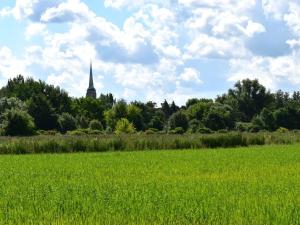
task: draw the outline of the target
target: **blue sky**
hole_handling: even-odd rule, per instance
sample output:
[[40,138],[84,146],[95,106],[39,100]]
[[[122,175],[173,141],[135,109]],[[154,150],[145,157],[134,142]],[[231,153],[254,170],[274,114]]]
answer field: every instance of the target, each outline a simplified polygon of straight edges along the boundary
[[282,89],[288,91],[300,89],[300,0],[141,0],[15,0],[0,0],[0,86],[5,85],[8,79],[20,74],[33,77],[64,88],[73,96],[84,96],[88,85],[89,59],[93,60],[96,90],[99,94],[111,92],[118,98],[129,100],[155,101],[159,103],[165,99],[174,100],[179,104],[184,104],[187,99],[193,97],[214,97],[225,92],[237,81],[246,78],[257,79],[271,90]]

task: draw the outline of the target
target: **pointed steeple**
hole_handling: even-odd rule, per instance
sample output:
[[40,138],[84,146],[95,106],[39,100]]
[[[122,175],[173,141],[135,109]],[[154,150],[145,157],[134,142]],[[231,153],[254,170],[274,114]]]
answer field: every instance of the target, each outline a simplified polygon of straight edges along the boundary
[[89,88],[94,88],[93,79],[93,73],[92,66],[92,62],[90,59],[90,73],[89,84]]
[[89,86],[87,90],[86,97],[90,97],[96,99],[97,94],[96,93],[96,89],[94,88],[93,77],[92,61],[91,59],[90,62],[90,69],[89,82]]

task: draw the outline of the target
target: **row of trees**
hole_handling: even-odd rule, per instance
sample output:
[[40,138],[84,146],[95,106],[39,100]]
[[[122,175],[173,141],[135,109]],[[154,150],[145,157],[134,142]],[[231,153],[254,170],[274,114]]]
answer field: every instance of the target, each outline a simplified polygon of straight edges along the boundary
[[42,81],[36,81],[30,78],[26,79],[20,75],[8,81],[7,85],[0,89],[0,130],[3,135],[28,135],[33,134],[38,130],[57,130],[63,133],[79,129],[87,131],[102,131],[119,133],[124,132],[129,133],[137,131],[182,133],[187,132],[197,133],[195,132],[208,133],[214,131],[227,130],[253,131],[266,130],[272,131],[282,127],[289,129],[300,129],[300,92],[295,92],[291,95],[281,91],[274,93],[269,91],[256,80],[245,80],[236,83],[234,87],[225,94],[214,99],[189,99],[185,105],[180,107],[173,102],[169,103],[165,100],[160,106],[153,102],[142,103],[137,101],[128,103],[123,100],[116,100],[112,94],[100,95],[98,99],[88,98],[72,98],[62,89],[49,85]]

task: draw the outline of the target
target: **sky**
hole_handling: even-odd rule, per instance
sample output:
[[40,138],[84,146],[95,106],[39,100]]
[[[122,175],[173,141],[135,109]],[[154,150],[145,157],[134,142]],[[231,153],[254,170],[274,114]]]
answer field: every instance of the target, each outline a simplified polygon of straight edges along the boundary
[[128,100],[153,101],[159,103],[166,99],[170,101],[174,100],[178,104],[184,104],[188,98],[213,98],[224,93],[238,81],[246,78],[257,79],[271,91],[279,90],[290,91],[300,89],[300,0],[50,0],[0,0],[0,87],[5,85],[9,79],[21,74],[27,77],[32,77],[63,88],[72,96],[77,97],[84,96],[88,87],[89,65],[91,59],[93,63],[95,87],[98,93],[113,93],[116,97]]

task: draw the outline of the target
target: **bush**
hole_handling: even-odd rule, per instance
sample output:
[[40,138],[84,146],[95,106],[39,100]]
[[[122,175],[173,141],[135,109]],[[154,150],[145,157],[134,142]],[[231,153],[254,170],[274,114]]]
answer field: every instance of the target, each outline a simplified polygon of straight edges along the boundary
[[77,136],[86,135],[87,133],[83,131],[85,130],[79,129],[75,129],[77,130],[69,131],[67,133],[68,135],[72,135]]
[[185,132],[185,131],[182,127],[178,127],[174,129],[169,132],[171,134],[184,134]]
[[144,132],[146,135],[149,135],[158,133],[159,130],[154,128],[151,128],[147,130]]
[[259,132],[262,128],[260,126],[256,125],[254,125],[252,124],[249,130],[251,133],[255,133]]
[[134,125],[127,120],[128,119],[123,118],[121,119],[117,122],[115,133],[119,135],[119,134],[126,133],[135,133],[136,130],[135,129]]
[[200,121],[196,119],[194,119],[190,121],[189,124],[189,132],[192,133],[196,133],[201,125]]
[[92,120],[89,124],[89,128],[92,130],[96,130],[101,131],[103,130],[103,127],[101,122],[97,120]]
[[102,131],[98,130],[90,130],[92,129],[88,130],[88,134],[91,135],[100,135],[104,134]]
[[222,134],[230,132],[229,131],[225,129],[220,129],[222,130],[218,130],[217,133],[221,133]]
[[80,129],[85,129],[89,128],[89,122],[88,118],[87,118],[84,116],[79,116],[79,117],[77,116],[76,118],[78,127],[82,128]]
[[210,129],[205,127],[202,127],[198,129],[198,133],[205,134],[210,134],[214,132]]
[[66,133],[67,131],[71,131],[76,129],[77,128],[76,124],[76,120],[73,116],[68,113],[63,113],[63,114],[59,116],[58,120],[59,128],[62,133]]
[[252,123],[238,122],[237,122],[235,126],[235,129],[238,131],[242,132],[246,132],[250,131],[251,127],[252,127]]
[[33,119],[27,112],[19,110],[11,109],[13,110],[7,110],[3,115],[3,125],[2,123],[3,134],[7,136],[28,136],[33,135],[35,130],[35,126],[33,120]]
[[188,123],[188,119],[187,117],[183,112],[179,111],[175,113],[171,116],[169,121],[170,129],[173,130],[178,129],[176,128],[181,127],[184,131],[185,133],[187,130],[189,125]]
[[289,130],[287,128],[281,127],[277,129],[276,132],[283,133],[287,133]]

